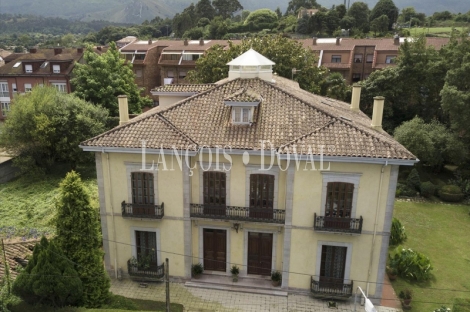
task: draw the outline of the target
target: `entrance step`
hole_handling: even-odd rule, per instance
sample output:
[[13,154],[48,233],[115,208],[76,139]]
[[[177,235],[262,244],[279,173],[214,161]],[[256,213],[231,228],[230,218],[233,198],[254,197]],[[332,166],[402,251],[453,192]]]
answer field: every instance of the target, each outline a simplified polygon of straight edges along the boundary
[[203,282],[199,282],[189,281],[185,283],[185,286],[190,287],[195,287],[199,288],[219,290],[230,291],[255,294],[270,295],[287,297],[288,293],[284,291],[257,287],[250,287],[239,285],[221,284],[217,283]]

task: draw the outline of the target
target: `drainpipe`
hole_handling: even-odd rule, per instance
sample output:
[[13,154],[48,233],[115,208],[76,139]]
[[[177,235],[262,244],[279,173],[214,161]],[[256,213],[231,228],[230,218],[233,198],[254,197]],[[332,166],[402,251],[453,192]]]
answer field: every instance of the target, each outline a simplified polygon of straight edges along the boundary
[[366,292],[367,296],[369,296],[370,276],[371,278],[372,269],[372,265],[374,253],[376,238],[377,234],[378,220],[379,210],[381,198],[382,185],[384,172],[385,168],[388,164],[387,160],[383,166],[382,165],[381,171],[377,201],[375,217],[374,226],[374,230],[372,244],[369,262],[369,264],[367,282]]
[[104,147],[101,153],[106,154],[107,162],[108,176],[108,180],[110,191],[110,203],[112,219],[113,227],[113,240],[115,256],[114,259],[114,266],[115,276],[116,280],[118,278],[117,257],[117,252],[116,235],[116,231],[114,214],[113,203],[112,204],[113,196],[112,192],[111,175],[110,168],[109,153],[104,152]]

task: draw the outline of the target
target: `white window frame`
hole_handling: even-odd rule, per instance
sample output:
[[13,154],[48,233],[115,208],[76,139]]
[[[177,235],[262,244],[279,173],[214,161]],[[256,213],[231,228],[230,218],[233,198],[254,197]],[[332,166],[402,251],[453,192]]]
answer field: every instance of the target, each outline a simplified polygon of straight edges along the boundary
[[[142,170],[142,163],[125,162],[127,181],[128,196],[127,203],[132,203],[132,181],[131,177],[132,173],[137,172],[143,172],[152,173],[154,178],[154,205],[160,205],[158,194],[158,172],[156,163],[154,166],[154,170]],[[148,169],[152,167],[152,163],[146,163],[144,168]]]
[[5,101],[1,101],[0,104],[0,106],[2,114],[3,117],[7,116],[7,115],[11,108],[10,103],[10,102]]
[[60,65],[53,65],[53,73],[60,73],[61,72],[60,69]]
[[386,58],[385,63],[388,64],[395,64],[395,60],[397,56],[393,55],[387,55]]
[[9,89],[8,82],[0,82],[0,99],[5,100],[6,98],[10,99]]
[[341,55],[332,55],[331,62],[334,63],[341,63],[342,58]]
[[160,264],[164,262],[161,256],[161,239],[160,230],[159,228],[141,227],[130,227],[130,235],[132,247],[131,248],[131,256],[137,258],[137,245],[135,232],[137,231],[152,232],[156,233],[156,239],[157,257],[158,265],[162,265]]
[[[278,201],[279,183],[280,169],[275,163],[270,170],[261,170],[261,164],[249,164],[245,166],[245,207],[249,207],[250,203],[250,176],[253,174],[259,174],[274,175],[274,190],[273,209],[278,209]],[[265,163],[264,166],[265,168],[269,167],[270,163]],[[266,156],[270,156],[269,151],[266,151]]]
[[[252,121],[253,113],[253,109],[250,107],[245,107],[233,106],[232,109],[232,120],[233,124],[250,124]],[[248,112],[248,121],[243,121],[243,114],[244,112]],[[238,121],[236,117],[236,112],[239,111],[240,113],[240,118]]]
[[332,172],[322,171],[322,186],[321,209],[321,213],[320,215],[324,216],[325,214],[326,207],[327,187],[328,183],[333,182],[338,182],[349,183],[354,184],[354,188],[353,195],[351,211],[351,218],[356,218],[356,213],[359,190],[360,179],[363,173],[350,173]]
[[33,72],[33,68],[31,64],[25,64],[25,73],[31,73]]
[[[179,71],[178,74],[179,79],[185,79],[187,76],[187,71]],[[182,75],[183,73],[184,75],[184,76]]]
[[64,82],[60,83],[51,83],[58,91],[63,93],[67,93],[67,84]]
[[24,86],[24,92],[27,93],[32,91],[32,84],[30,83],[25,83]]
[[352,254],[352,243],[339,242],[325,241],[319,241],[318,240],[317,245],[316,269],[315,274],[319,280],[320,276],[321,264],[322,248],[324,245],[328,246],[341,247],[345,247],[347,248],[344,277],[343,283],[346,284],[350,283],[351,264]]

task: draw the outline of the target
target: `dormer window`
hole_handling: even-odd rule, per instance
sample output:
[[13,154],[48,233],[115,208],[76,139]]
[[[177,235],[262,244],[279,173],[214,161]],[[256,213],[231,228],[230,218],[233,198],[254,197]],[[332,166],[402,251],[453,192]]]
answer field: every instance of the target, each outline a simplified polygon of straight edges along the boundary
[[53,73],[60,73],[60,65],[53,65]]
[[247,124],[252,122],[252,113],[253,109],[249,107],[232,107],[232,122],[235,124]]
[[31,73],[33,72],[33,68],[31,64],[25,64],[25,73]]

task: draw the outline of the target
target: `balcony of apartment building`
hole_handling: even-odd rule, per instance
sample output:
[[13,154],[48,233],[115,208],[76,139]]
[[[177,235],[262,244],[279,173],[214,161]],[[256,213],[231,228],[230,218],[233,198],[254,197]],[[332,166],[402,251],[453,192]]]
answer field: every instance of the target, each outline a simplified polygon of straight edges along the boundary
[[346,299],[351,297],[353,292],[353,281],[348,282],[350,283],[345,283],[342,278],[328,278],[321,276],[317,279],[312,276],[311,279],[311,292],[313,297],[318,298],[323,298]]
[[155,205],[152,203],[126,203],[124,200],[121,204],[122,213],[122,217],[125,218],[151,219],[162,219],[164,215],[164,202],[160,205]]
[[268,206],[252,206],[248,207],[204,204],[190,204],[190,216],[193,218],[201,218],[221,220],[246,221],[268,223],[284,224],[285,220],[285,210],[279,209],[274,209]]

